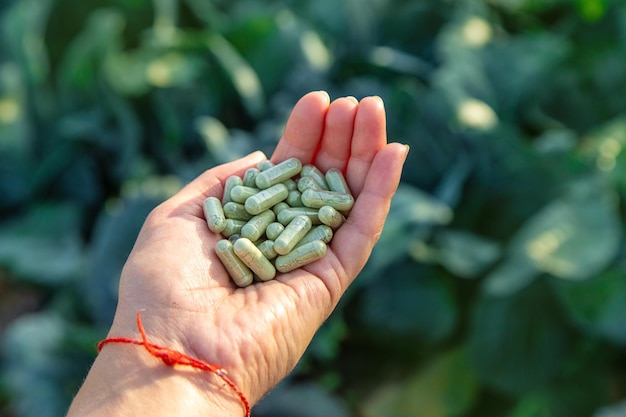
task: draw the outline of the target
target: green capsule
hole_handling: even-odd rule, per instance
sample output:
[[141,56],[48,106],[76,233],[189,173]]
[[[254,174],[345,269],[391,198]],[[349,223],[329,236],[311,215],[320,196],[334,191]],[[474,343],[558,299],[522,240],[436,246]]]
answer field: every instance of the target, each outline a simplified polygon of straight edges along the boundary
[[325,243],[329,243],[332,239],[333,235],[333,231],[328,225],[321,224],[311,229],[300,241],[297,246],[299,246],[311,242],[315,240],[320,240]]
[[272,210],[277,214],[285,208],[289,208],[290,206],[285,202],[279,202],[279,203],[273,206]]
[[285,255],[278,256],[275,260],[275,266],[278,271],[284,273],[291,271],[313,262],[321,258],[325,255],[327,247],[325,243],[320,240],[316,240],[294,248],[292,251]]
[[312,225],[311,219],[306,216],[297,216],[287,225],[283,231],[274,242],[274,250],[280,255],[285,255],[291,251],[307,233],[311,229]]
[[274,266],[250,240],[246,238],[240,238],[233,245],[234,252],[243,262],[247,266],[251,269],[260,280],[265,281],[273,279],[276,274],[276,270]]
[[290,178],[282,182],[287,188],[290,192],[291,191],[297,190],[297,184],[295,180]]
[[285,226],[291,222],[296,216],[303,215],[309,217],[311,220],[313,225],[321,224],[318,214],[318,209],[316,209],[305,207],[287,207],[280,211],[277,216],[278,221]]
[[249,239],[254,242],[262,237],[265,233],[267,226],[271,223],[275,221],[276,217],[275,213],[271,210],[267,210],[251,218],[241,229],[241,236]]
[[241,220],[230,219],[226,219],[225,223],[225,227],[223,231],[222,230],[222,235],[227,238],[232,235],[235,234],[240,234],[241,232],[242,227],[244,226],[246,222]]
[[334,208],[326,205],[327,206],[322,206],[319,210],[318,214],[320,221],[324,224],[329,226],[333,229],[336,229],[342,225],[345,221],[344,215]]
[[256,183],[255,181],[256,177],[260,171],[259,169],[255,168],[251,168],[246,171],[242,180],[244,186],[252,187],[256,187]]
[[224,192],[221,200],[222,204],[223,205],[230,201],[232,201],[231,196],[231,192],[232,188],[238,185],[243,185],[243,182],[241,178],[237,176],[229,176],[226,181],[224,188]]
[[226,222],[225,214],[224,213],[221,202],[218,198],[214,197],[209,197],[204,200],[203,207],[204,214],[208,225],[209,230],[215,233],[221,233],[226,226],[225,222]]
[[287,196],[286,202],[289,206],[294,207],[302,207],[303,205],[301,199],[301,195],[300,191],[295,190],[293,191],[289,191],[288,198]]
[[231,278],[237,286],[242,287],[248,286],[252,283],[253,279],[252,271],[235,255],[233,245],[229,240],[223,239],[218,242],[215,247],[215,252]]
[[307,189],[303,192],[301,197],[303,204],[307,207],[316,208],[320,208],[325,205],[330,206],[342,212],[350,210],[354,203],[354,198],[349,194],[331,191]]
[[321,189],[319,185],[312,177],[308,176],[301,176],[297,181],[297,187],[300,192],[303,192],[308,189]]
[[305,165],[302,169],[300,175],[302,177],[311,177],[317,184],[319,189],[329,190],[328,186],[326,182],[325,176],[318,168],[313,165]]
[[251,214],[256,215],[268,209],[287,198],[289,192],[284,184],[278,183],[266,189],[262,190],[258,193],[248,198],[245,203],[246,210]]
[[269,160],[265,160],[260,162],[257,164],[257,167],[261,172],[266,170],[274,166],[274,164]]
[[230,201],[223,206],[223,210],[226,217],[230,219],[247,221],[253,217],[253,216],[245,210],[245,206],[242,204]]
[[257,245],[258,249],[260,250],[264,257],[271,261],[271,260],[275,259],[278,255],[274,249],[274,241],[272,240],[266,240],[261,243]]
[[352,194],[346,181],[345,178],[340,170],[336,168],[331,168],[326,172],[325,176],[326,182],[330,190],[333,191],[352,195]]
[[290,158],[263,171],[258,174],[255,180],[257,188],[265,189],[282,182],[298,174],[302,168],[301,162],[296,158]]
[[260,189],[253,187],[248,187],[243,185],[239,185],[232,188],[231,193],[231,200],[235,202],[243,204],[247,199],[249,197],[258,193]]
[[268,239],[273,240],[275,240],[280,234],[284,229],[284,227],[281,223],[277,222],[272,222],[272,223],[268,225],[265,232]]

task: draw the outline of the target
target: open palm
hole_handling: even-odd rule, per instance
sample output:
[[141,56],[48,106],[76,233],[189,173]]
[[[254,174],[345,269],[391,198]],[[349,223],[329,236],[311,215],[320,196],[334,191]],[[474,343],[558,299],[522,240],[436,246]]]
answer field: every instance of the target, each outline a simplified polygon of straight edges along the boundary
[[296,364],[319,327],[332,311],[343,293],[365,264],[379,236],[389,209],[390,200],[397,187],[407,151],[406,146],[386,143],[384,106],[379,98],[369,97],[358,102],[353,98],[340,98],[331,102],[324,92],[306,94],[295,106],[271,160],[276,163],[295,156],[305,164],[313,163],[323,171],[333,167],[342,169],[356,200],[348,220],[336,233],[323,259],[286,274],[279,274],[276,279],[242,288],[235,287],[214,253],[214,246],[221,237],[208,230],[201,206],[207,196],[221,197],[225,180],[229,175],[240,175],[266,157],[259,152],[207,171],[153,211],[147,219],[122,274],[118,309],[110,335],[138,335],[134,320],[137,310],[144,309],[143,319],[147,334],[154,341],[223,367],[253,403],[282,379]]

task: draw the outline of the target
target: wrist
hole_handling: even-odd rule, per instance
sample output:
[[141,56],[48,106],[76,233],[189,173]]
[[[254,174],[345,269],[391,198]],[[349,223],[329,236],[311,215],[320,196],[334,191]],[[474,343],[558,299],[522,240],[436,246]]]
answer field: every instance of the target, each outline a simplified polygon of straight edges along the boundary
[[150,354],[143,345],[122,344],[116,343],[103,346],[69,412],[67,417],[80,416],[102,416],[123,415],[178,416],[212,415],[217,416],[243,416],[245,412],[240,400],[217,375],[187,366],[168,366],[161,360]]

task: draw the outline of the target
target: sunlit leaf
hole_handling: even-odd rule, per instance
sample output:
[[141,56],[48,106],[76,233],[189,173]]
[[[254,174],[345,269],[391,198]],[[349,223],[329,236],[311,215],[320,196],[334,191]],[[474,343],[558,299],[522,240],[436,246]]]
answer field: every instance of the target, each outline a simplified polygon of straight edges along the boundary
[[364,417],[452,417],[465,415],[477,397],[479,384],[475,374],[466,354],[463,350],[455,350],[441,355],[421,369],[416,370],[404,381],[383,386],[368,399],[363,406]]
[[611,341],[626,346],[626,273],[622,270],[616,270],[607,271],[592,278],[581,282],[574,282],[554,281],[555,290],[563,303],[565,309],[574,322],[586,330],[596,335],[607,338]]
[[233,46],[221,35],[214,31],[206,36],[206,44],[208,49],[217,61],[222,67],[225,73],[229,78],[248,112],[253,116],[259,116],[265,108],[265,96],[259,79],[256,73]]

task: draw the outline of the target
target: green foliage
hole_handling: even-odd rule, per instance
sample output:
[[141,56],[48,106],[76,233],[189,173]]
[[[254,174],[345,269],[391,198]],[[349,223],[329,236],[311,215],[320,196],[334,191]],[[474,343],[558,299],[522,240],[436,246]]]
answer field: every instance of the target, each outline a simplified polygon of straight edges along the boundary
[[333,96],[379,94],[387,105],[389,137],[412,147],[385,229],[369,263],[312,344],[292,376],[256,408],[259,415],[598,417],[623,413],[626,394],[626,265],[623,260],[626,183],[626,5],[616,0],[483,0],[420,2],[392,0],[305,1],[201,0],[7,0],[0,4],[0,327],[0,415],[26,416],[61,416],[95,354],[94,343],[104,335],[114,312],[119,272],[147,213],[186,182],[207,168],[259,149],[271,154],[292,105],[306,91],[325,89]]

